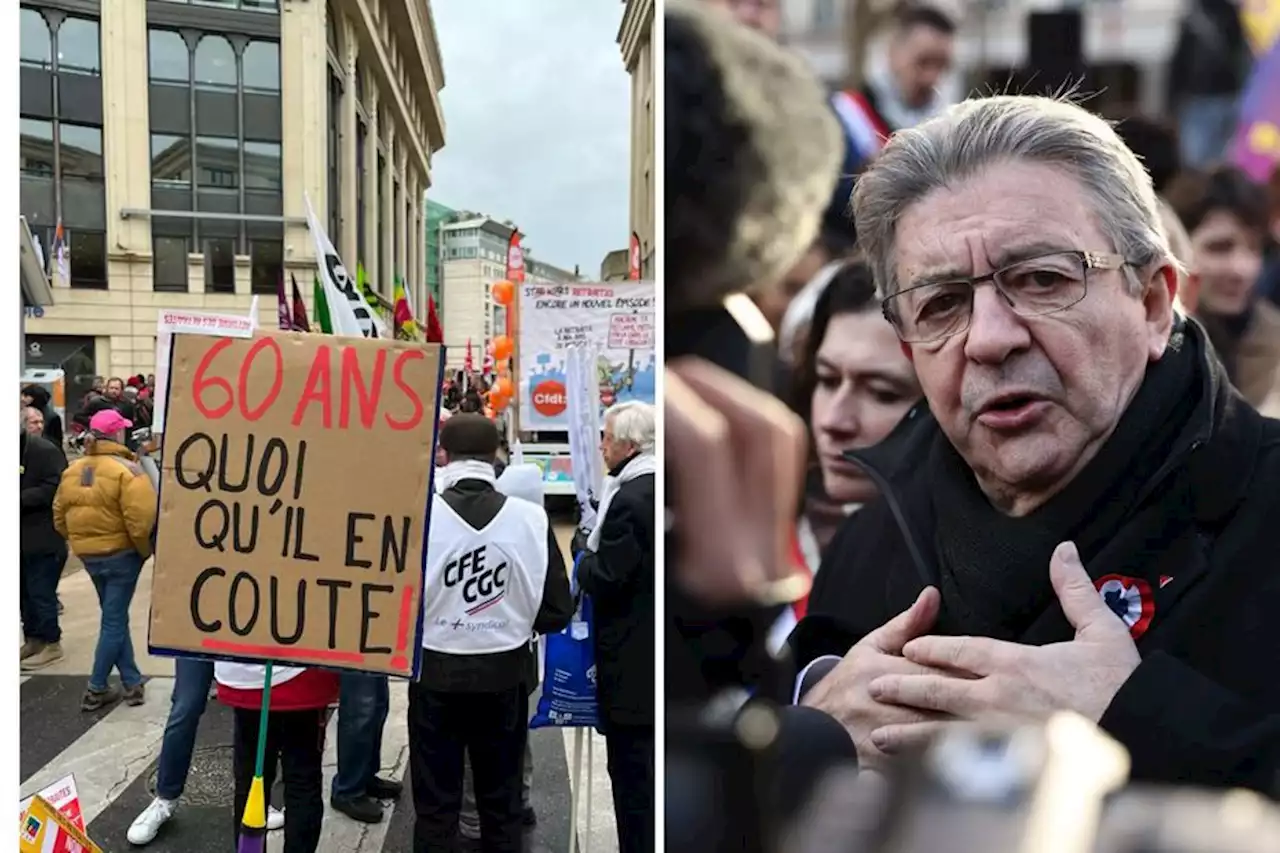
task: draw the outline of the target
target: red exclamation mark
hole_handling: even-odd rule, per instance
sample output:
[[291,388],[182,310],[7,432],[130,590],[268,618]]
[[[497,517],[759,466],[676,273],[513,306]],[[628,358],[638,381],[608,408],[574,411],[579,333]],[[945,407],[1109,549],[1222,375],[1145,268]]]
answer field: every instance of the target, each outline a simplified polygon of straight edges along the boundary
[[413,608],[414,586],[408,586],[403,589],[398,625],[396,644],[396,653],[391,659],[390,664],[394,669],[404,671],[410,669],[410,659],[406,657],[405,652],[408,640]]

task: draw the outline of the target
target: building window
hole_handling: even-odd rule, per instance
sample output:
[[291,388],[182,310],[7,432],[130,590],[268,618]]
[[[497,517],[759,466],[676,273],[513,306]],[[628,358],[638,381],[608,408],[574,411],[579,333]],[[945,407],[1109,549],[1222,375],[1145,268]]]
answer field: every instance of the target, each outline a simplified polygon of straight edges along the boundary
[[106,289],[107,283],[106,234],[102,231],[72,230],[68,238],[70,276],[73,286],[97,289]]
[[51,254],[56,224],[61,221],[68,239],[68,250],[77,245],[82,256],[70,264],[72,286],[101,287],[106,284],[106,225],[103,156],[99,29],[97,20],[30,8],[19,8],[20,36],[20,210],[47,254]]
[[207,238],[204,243],[205,267],[205,291],[217,293],[235,293],[235,239],[226,237]]
[[367,256],[367,218],[365,206],[365,152],[367,140],[367,133],[366,124],[357,118],[356,139],[356,172],[357,262]]
[[[376,252],[377,263],[376,275],[380,277],[384,276],[387,268],[385,264],[386,238],[386,232],[387,224],[384,220],[384,214],[382,192],[386,167],[385,157],[379,152],[377,162],[375,201],[378,229]],[[374,290],[378,289],[379,284],[375,283]]]
[[170,291],[185,292],[188,288],[188,266],[189,244],[188,237],[179,237],[153,236],[153,289],[159,291]]
[[214,7],[232,10],[270,12],[279,12],[279,0],[161,0],[164,2]]
[[329,75],[327,145],[328,182],[327,186],[330,239],[336,244],[341,244],[340,224],[342,161],[340,139],[343,97],[343,85],[341,79],[331,71]]
[[251,240],[250,245],[251,267],[251,292],[262,294],[276,294],[279,281],[283,281],[283,242],[278,240]]
[[[185,29],[180,33],[154,28],[149,34],[152,167],[152,206],[157,210],[194,211],[196,216],[153,216],[153,235],[201,247],[205,255],[206,288],[212,292],[234,292],[235,256],[250,254],[253,242],[283,238],[282,221],[246,221],[242,215],[279,217],[282,212],[280,82],[279,48],[277,42],[243,39]],[[251,7],[247,0],[217,5],[246,9]],[[252,8],[277,9],[273,1]]]
[[399,182],[393,180],[392,191],[392,232],[391,237],[393,248],[391,264],[393,268],[386,270],[383,274],[384,280],[389,284],[394,283],[394,277],[402,271],[397,267],[401,262],[401,232],[400,227],[402,223],[400,216],[400,191]]

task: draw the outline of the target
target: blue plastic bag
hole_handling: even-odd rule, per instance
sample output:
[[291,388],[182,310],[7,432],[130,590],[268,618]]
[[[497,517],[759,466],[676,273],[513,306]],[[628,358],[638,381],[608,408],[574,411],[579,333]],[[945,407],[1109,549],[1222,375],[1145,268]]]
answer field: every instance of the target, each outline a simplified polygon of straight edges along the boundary
[[[545,727],[598,727],[599,721],[596,675],[592,634],[594,628],[591,598],[581,594],[572,622],[559,633],[546,636],[543,642],[545,661],[542,689],[537,708],[530,722],[530,729]],[[576,592],[576,575],[580,554],[574,562],[574,576],[571,580]]]

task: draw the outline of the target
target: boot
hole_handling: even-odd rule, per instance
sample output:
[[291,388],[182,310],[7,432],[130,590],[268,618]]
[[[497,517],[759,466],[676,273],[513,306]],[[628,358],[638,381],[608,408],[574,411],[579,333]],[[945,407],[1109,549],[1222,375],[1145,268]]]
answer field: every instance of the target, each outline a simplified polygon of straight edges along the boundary
[[92,712],[113,705],[121,699],[121,692],[119,688],[109,686],[104,690],[95,690],[88,687],[82,699],[81,708],[82,712]]
[[64,657],[60,643],[56,642],[42,645],[36,653],[21,661],[21,670],[25,672],[39,670],[60,660]]

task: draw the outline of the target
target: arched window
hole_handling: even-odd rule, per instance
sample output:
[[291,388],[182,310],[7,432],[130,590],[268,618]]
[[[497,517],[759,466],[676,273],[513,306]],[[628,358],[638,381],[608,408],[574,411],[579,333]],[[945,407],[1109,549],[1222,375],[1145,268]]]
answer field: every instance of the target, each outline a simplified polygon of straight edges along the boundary
[[242,56],[243,84],[246,91],[273,92],[280,92],[280,73],[279,46],[276,42],[252,41],[245,48]]
[[58,61],[60,73],[67,72],[97,75],[101,73],[99,38],[99,25],[97,21],[68,17],[60,25],[58,31]]
[[51,68],[52,60],[52,40],[50,30],[44,17],[38,10],[27,8],[20,8],[20,57],[22,65],[29,65],[47,69]]
[[199,40],[195,55],[195,81],[197,88],[224,90],[229,89],[234,90],[237,84],[236,57],[230,42],[222,36],[206,35]]
[[164,30],[151,30],[149,34],[149,76],[151,80],[188,83],[190,79],[190,56],[188,48],[182,36],[176,32]]

